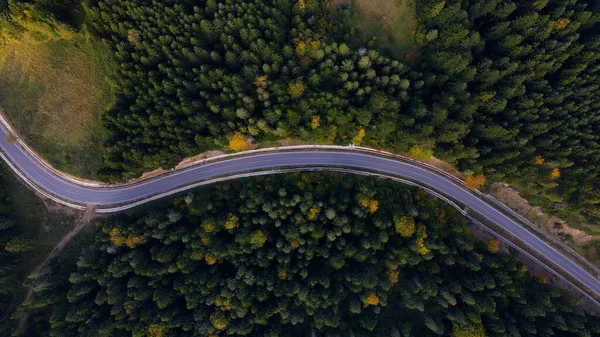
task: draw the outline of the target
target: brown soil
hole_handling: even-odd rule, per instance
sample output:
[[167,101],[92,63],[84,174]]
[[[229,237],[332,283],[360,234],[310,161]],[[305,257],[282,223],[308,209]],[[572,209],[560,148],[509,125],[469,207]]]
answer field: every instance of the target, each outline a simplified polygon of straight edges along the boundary
[[224,152],[220,151],[208,151],[192,157],[190,157],[186,158],[177,164],[175,168],[179,169],[192,165],[196,162],[203,159],[210,158],[224,154]]
[[445,171],[459,178],[464,180],[464,176],[454,167],[448,163],[437,158],[433,156],[431,156],[429,160],[423,161],[426,163],[436,167]]
[[507,184],[497,183],[492,185],[491,194],[499,200],[520,214],[527,218],[545,231],[555,236],[561,241],[566,235],[570,235],[574,244],[581,246],[591,242],[600,240],[600,236],[595,235],[591,235],[579,229],[572,228],[562,219],[546,214],[539,206],[531,206],[525,198],[521,197],[519,193]]
[[127,183],[132,183],[140,181],[153,177],[158,176],[167,172],[169,171],[159,168],[152,171],[143,173],[140,177],[128,180]]

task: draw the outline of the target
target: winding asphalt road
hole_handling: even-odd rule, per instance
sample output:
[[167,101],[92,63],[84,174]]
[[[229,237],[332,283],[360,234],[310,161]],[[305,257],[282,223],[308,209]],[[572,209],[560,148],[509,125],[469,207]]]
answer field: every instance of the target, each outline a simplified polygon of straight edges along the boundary
[[533,250],[549,259],[566,273],[580,282],[598,296],[600,296],[600,281],[577,264],[497,209],[462,186],[441,175],[406,162],[386,158],[350,149],[334,152],[321,150],[265,153],[258,153],[241,157],[234,157],[198,166],[193,166],[132,185],[107,185],[100,187],[87,185],[64,177],[31,155],[18,142],[10,141],[8,135],[12,133],[2,124],[0,135],[0,148],[3,158],[9,161],[13,169],[30,183],[61,199],[77,204],[95,205],[100,208],[118,204],[126,204],[146,200],[172,190],[186,187],[198,182],[233,174],[237,174],[250,171],[271,170],[279,168],[310,167],[330,167],[349,168],[364,171],[374,171],[378,173],[411,180],[428,187],[465,205],[521,240]]

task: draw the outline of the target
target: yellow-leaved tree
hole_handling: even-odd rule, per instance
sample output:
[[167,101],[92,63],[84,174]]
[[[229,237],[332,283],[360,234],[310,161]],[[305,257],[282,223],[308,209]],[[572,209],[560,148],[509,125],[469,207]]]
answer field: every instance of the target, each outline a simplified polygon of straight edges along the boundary
[[363,302],[363,307],[367,307],[373,305],[377,305],[380,303],[380,299],[379,298],[376,294],[372,293],[371,293],[367,295]]
[[235,229],[238,225],[239,218],[234,215],[230,213],[224,225],[224,228],[229,231]]
[[467,175],[465,178],[465,182],[468,188],[476,189],[484,185],[486,181],[486,179],[484,175],[479,175],[475,176],[471,175]]
[[571,19],[567,18],[562,18],[555,22],[554,28],[557,30],[561,30],[565,28],[571,21]]
[[365,198],[364,197],[360,199],[360,205],[368,209],[369,213],[372,214],[376,212],[378,208],[379,203],[378,200]]
[[545,160],[541,155],[536,155],[535,160],[536,165],[540,165],[544,164]]
[[258,248],[262,247],[266,242],[268,238],[267,233],[261,230],[255,230],[251,235],[250,240],[250,244]]
[[554,180],[558,179],[561,175],[561,173],[559,168],[553,168],[551,172],[550,177],[553,181]]
[[486,242],[486,246],[487,250],[493,253],[498,253],[500,250],[501,246],[500,241],[496,239],[491,239],[493,240],[489,240]]
[[132,234],[124,235],[120,229],[115,227],[111,230],[109,234],[111,242],[117,247],[126,246],[130,248],[134,248],[137,246],[146,242],[146,238],[143,236],[133,236]]
[[430,159],[433,154],[433,152],[429,149],[425,149],[421,146],[417,144],[412,147],[409,152],[409,156],[412,158],[419,160],[426,160]]
[[165,329],[163,325],[155,324],[151,324],[148,328],[148,337],[161,337],[165,336]]
[[311,124],[311,129],[313,129],[313,130],[319,127],[320,125],[320,117],[317,115],[316,115],[312,117]]
[[308,219],[311,221],[315,221],[320,213],[321,209],[318,207],[313,207],[309,209],[308,215]]
[[302,82],[293,82],[295,83],[290,83],[288,87],[288,92],[292,98],[297,98],[301,97],[304,92],[305,88]]
[[247,150],[249,146],[247,141],[245,137],[241,132],[237,131],[238,132],[235,132],[230,140],[229,145],[229,149],[233,150],[234,151],[242,151]]
[[366,134],[366,132],[364,128],[360,128],[356,136],[352,139],[352,143],[356,145],[360,145],[362,141]]
[[254,82],[254,86],[255,85],[258,87],[266,88],[267,86],[268,75],[257,76]]
[[219,311],[212,313],[210,316],[210,321],[213,327],[221,331],[226,329],[229,323],[227,318],[224,313],[223,313]]
[[419,255],[425,255],[429,253],[430,252],[429,248],[426,247],[425,243],[425,239],[426,239],[428,235],[427,236],[425,225],[421,224],[420,224],[417,231],[417,237],[416,241],[417,251]]
[[412,237],[416,231],[416,227],[413,219],[406,216],[402,216],[404,217],[396,218],[394,220],[396,232],[400,234],[403,237]]
[[205,262],[209,265],[214,265],[216,263],[217,259],[213,255],[207,254],[205,257]]

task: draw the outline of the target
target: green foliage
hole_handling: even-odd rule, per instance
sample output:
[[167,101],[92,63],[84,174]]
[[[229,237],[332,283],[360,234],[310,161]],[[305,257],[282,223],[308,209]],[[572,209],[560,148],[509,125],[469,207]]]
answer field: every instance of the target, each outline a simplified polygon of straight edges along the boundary
[[[476,242],[466,233],[464,217],[421,191],[388,182],[335,174],[297,174],[292,176],[273,176],[212,186],[188,196],[176,198],[169,206],[153,207],[150,213],[106,219],[98,229],[94,244],[84,250],[69,280],[71,285],[65,300],[66,285],[53,281],[53,271],[34,276],[48,285],[46,292],[59,288],[54,298],[40,295],[25,305],[30,310],[52,304],[50,336],[140,335],[171,336],[296,336],[313,328],[320,336],[449,336],[480,335],[485,328],[486,336],[589,336],[600,333],[597,319],[574,310],[572,300],[563,293],[540,283],[509,256],[489,252],[484,243]],[[116,227],[123,236],[145,237],[139,246],[115,246],[111,240]],[[397,222],[408,216],[418,224],[415,235],[397,234]],[[361,205],[361,198],[395,200],[381,204],[373,214]],[[168,216],[175,211],[184,215],[173,222]],[[419,240],[428,253],[419,253]]]
[[6,243],[4,249],[8,252],[15,253],[19,253],[28,251],[32,249],[34,244],[32,240],[27,237],[23,235],[19,235],[14,237]]
[[[197,139],[216,139],[222,144],[233,131],[249,134],[258,141],[289,137],[333,143],[350,143],[360,129],[381,131],[367,138],[368,142],[384,145],[393,141],[392,133],[400,133],[398,109],[409,101],[408,91],[413,83],[407,67],[372,50],[357,53],[345,44],[329,40],[320,26],[327,16],[317,1],[305,2],[305,8],[300,11],[293,1],[255,0],[219,3],[208,1],[205,6],[193,6],[184,1],[164,2],[114,1],[97,1],[87,9],[88,17],[92,19],[94,32],[110,41],[120,67],[117,82],[119,98],[114,108],[104,115],[104,122],[110,134],[105,147],[107,151],[102,177],[112,179],[135,176],[146,170],[173,165],[184,157],[197,154],[201,150]],[[387,102],[380,109],[363,112],[371,97],[377,93]],[[313,116],[328,116],[320,120],[320,127],[314,127]]]
[[539,154],[560,168],[556,191],[572,204],[595,208],[584,201],[598,199],[597,177],[600,164],[600,119],[596,118],[599,57],[595,51],[600,45],[596,23],[600,18],[597,7],[575,0],[506,1],[419,0],[417,4],[422,57],[414,64],[407,64],[381,56],[376,50],[348,48],[343,32],[349,23],[340,21],[341,28],[322,29],[331,16],[316,4],[252,0],[219,4],[210,1],[204,6],[192,6],[185,2],[103,1],[94,2],[87,11],[96,33],[110,40],[121,67],[118,82],[119,102],[103,119],[110,132],[103,178],[112,179],[135,176],[144,171],[176,164],[182,157],[193,155],[211,146],[201,140],[216,139],[221,145],[232,132],[248,134],[258,141],[289,138],[328,143],[350,144],[362,128],[368,136],[362,144],[404,153],[415,143],[430,142],[431,151],[462,170],[495,172],[490,178],[512,179],[530,174],[536,169],[532,159]]
[[[20,237],[17,229],[12,207],[5,193],[4,187],[0,184],[0,304],[0,334],[5,335],[9,333],[12,322],[8,318],[14,309],[16,292],[19,286],[19,281],[17,272],[17,268],[20,257],[18,253],[23,250],[16,249],[16,243]],[[4,174],[0,168],[0,175]]]
[[463,170],[469,169],[479,172],[482,168],[495,172],[497,178],[511,179],[530,176],[537,170],[533,159],[537,154],[560,167],[560,175],[555,175],[559,186],[556,191],[564,196],[565,200],[581,207],[586,199],[596,199],[600,161],[600,120],[596,117],[600,99],[595,93],[598,86],[600,58],[596,51],[600,45],[597,24],[600,17],[599,8],[585,1],[572,0],[506,1],[493,0],[479,1],[455,1],[419,0],[419,29],[424,35],[437,30],[438,38],[428,38],[422,49],[422,57],[417,67],[422,72],[425,86],[411,95],[431,112],[423,114],[416,124],[423,128],[430,127],[427,133],[436,139],[435,153],[443,159],[456,163]]

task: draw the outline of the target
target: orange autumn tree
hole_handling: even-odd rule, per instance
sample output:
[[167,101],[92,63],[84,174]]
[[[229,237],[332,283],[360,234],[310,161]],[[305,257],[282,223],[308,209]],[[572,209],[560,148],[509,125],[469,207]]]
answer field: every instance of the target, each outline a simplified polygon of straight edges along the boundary
[[311,124],[311,129],[313,129],[313,130],[319,127],[320,125],[320,117],[317,115],[316,115],[312,117]]
[[258,87],[264,88],[268,87],[267,86],[268,75],[257,76],[254,82],[254,85]]
[[479,176],[467,175],[465,178],[465,182],[468,188],[477,189],[485,184],[486,180],[485,176],[480,174]]
[[380,303],[380,299],[379,298],[376,294],[372,293],[370,293],[365,299],[363,302],[363,307],[367,307],[373,305],[377,305]]
[[233,150],[234,151],[243,151],[248,149],[249,145],[245,137],[241,132],[237,131],[236,131],[230,140],[229,145],[229,149]]
[[553,168],[551,172],[550,177],[553,181],[554,180],[558,179],[561,175],[561,173],[559,168]]
[[535,160],[536,165],[540,165],[544,164],[545,160],[541,155],[536,155]]
[[500,241],[496,239],[491,239],[493,240],[489,240],[486,242],[486,246],[487,250],[493,253],[498,253],[500,250],[501,246]]

